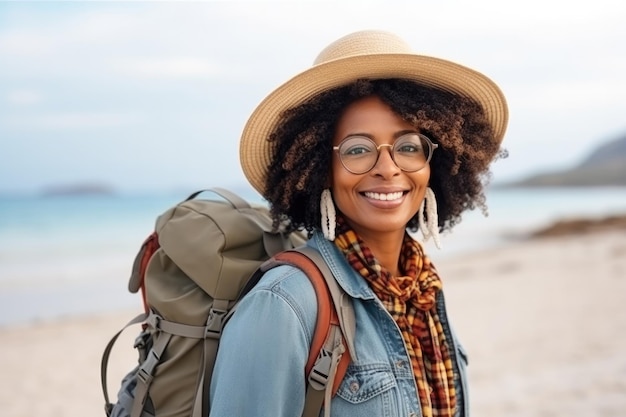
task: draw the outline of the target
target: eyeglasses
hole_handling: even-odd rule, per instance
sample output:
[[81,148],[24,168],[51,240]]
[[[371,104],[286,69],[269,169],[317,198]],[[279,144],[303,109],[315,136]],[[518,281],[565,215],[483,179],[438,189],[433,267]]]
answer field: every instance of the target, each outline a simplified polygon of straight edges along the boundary
[[341,162],[345,169],[354,174],[363,174],[368,172],[376,165],[380,155],[380,149],[384,147],[389,147],[391,157],[397,167],[406,172],[415,172],[420,170],[426,166],[430,160],[434,151],[439,145],[434,143],[427,137],[418,133],[410,133],[401,136],[392,144],[387,144],[377,145],[372,139],[362,136],[352,136],[342,141],[338,146],[334,146],[333,150],[337,151]]

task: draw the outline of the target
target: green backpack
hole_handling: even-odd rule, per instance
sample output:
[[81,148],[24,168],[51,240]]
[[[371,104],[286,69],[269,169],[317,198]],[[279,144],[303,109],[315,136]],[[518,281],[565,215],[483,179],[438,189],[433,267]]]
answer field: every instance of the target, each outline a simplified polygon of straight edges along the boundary
[[[317,323],[305,372],[308,377],[304,417],[318,416],[324,403],[329,404],[343,377],[350,359],[353,348],[355,321],[350,297],[345,294],[316,250],[304,246],[305,235],[296,231],[288,235],[272,232],[272,222],[267,208],[250,204],[235,194],[220,188],[209,189],[226,201],[195,199],[202,191],[198,191],[157,218],[155,230],[145,241],[136,257],[129,283],[129,290],[134,293],[141,291],[145,310],[115,334],[107,345],[102,356],[101,375],[106,415],[110,417],[207,417],[209,413],[209,391],[212,372],[223,327],[236,308],[237,303],[258,281],[265,271],[278,265],[289,264],[302,269],[313,284],[318,302]],[[126,327],[141,323],[143,328],[135,342],[139,358],[138,365],[123,378],[116,403],[110,403],[107,384],[107,369],[110,353],[116,340]],[[329,415],[329,405],[324,412]]]

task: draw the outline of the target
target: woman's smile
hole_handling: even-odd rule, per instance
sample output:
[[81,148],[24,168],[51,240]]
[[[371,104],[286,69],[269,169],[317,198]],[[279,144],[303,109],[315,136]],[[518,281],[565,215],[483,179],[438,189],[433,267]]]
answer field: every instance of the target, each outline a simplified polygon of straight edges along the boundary
[[396,192],[383,193],[373,192],[364,192],[363,195],[370,199],[381,201],[388,201],[390,202],[400,200],[403,196],[405,192],[400,191]]

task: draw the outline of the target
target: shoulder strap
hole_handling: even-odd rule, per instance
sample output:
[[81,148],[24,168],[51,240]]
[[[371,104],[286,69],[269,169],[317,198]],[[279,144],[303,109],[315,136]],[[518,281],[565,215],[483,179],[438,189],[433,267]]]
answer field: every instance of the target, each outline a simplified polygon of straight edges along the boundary
[[315,263],[325,281],[327,287],[330,293],[339,321],[351,357],[356,359],[356,352],[354,346],[356,323],[354,308],[352,303],[352,299],[340,286],[326,262],[318,250],[307,246],[303,246],[292,250],[301,253]]
[[[330,404],[331,396],[335,394],[345,374],[354,350],[355,319],[351,300],[338,284],[330,270],[319,253],[314,248],[301,247],[296,249],[283,252],[274,256],[273,260],[266,266],[265,270],[284,263],[300,268],[306,274],[313,286],[316,294],[318,305],[318,312],[315,330],[305,371],[308,378],[308,384],[303,417],[317,417],[324,403]],[[325,414],[329,415],[330,407],[325,407]],[[347,349],[349,354],[344,354]]]

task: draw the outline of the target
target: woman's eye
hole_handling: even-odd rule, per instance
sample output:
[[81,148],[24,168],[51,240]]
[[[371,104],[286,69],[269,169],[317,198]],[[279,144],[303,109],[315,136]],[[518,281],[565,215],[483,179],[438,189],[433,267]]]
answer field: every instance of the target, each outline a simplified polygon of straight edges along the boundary
[[414,153],[421,152],[422,150],[421,146],[420,146],[416,144],[406,143],[401,145],[397,148],[398,153],[399,152],[404,153]]
[[367,153],[372,151],[370,149],[364,146],[354,146],[346,150],[345,155],[359,155]]

